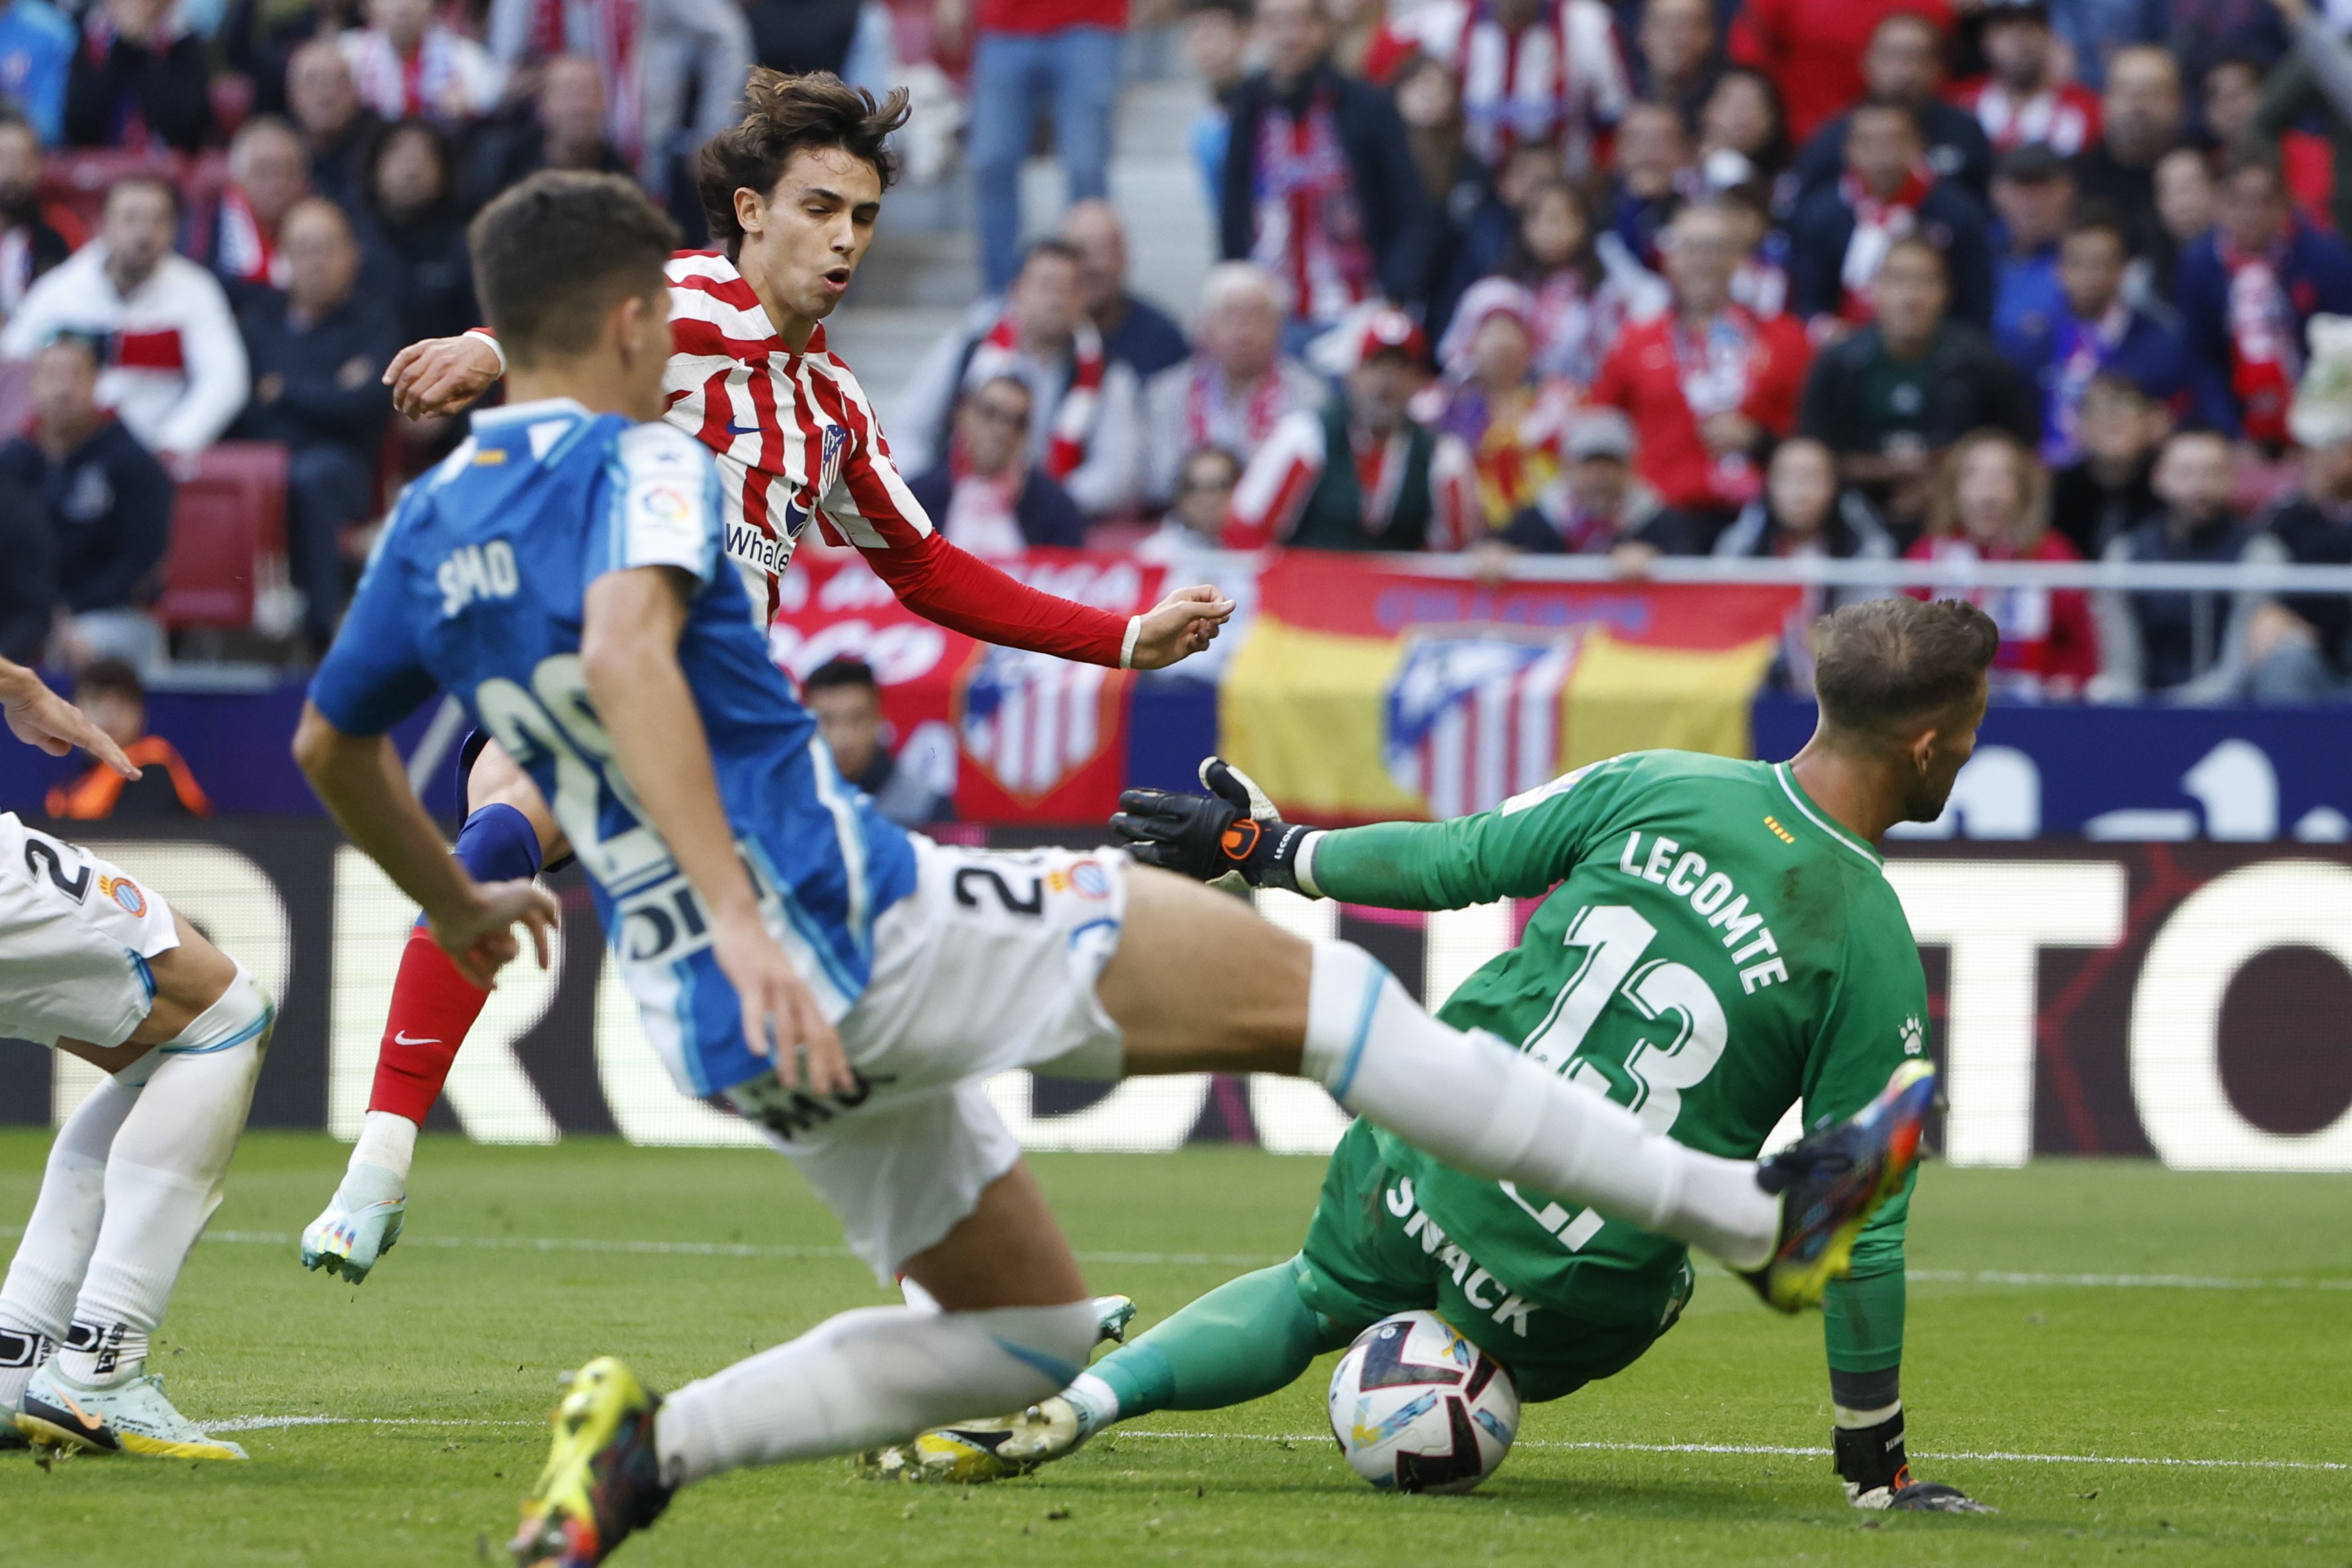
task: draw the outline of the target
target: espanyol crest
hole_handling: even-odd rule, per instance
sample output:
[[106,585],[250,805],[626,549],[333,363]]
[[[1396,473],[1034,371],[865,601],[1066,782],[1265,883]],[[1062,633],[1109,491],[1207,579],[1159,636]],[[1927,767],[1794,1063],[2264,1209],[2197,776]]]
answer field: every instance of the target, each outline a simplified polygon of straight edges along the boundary
[[1495,637],[1435,636],[1414,639],[1383,697],[1382,758],[1391,776],[1402,788],[1422,795],[1432,817],[1442,819],[1490,810],[1516,793],[1537,787],[1559,773],[1561,695],[1575,659],[1574,642],[1524,642]]
[[1113,731],[1103,712],[1108,672],[1100,666],[1076,664],[1022,650],[991,648],[963,683],[959,701],[958,727],[966,758],[1011,796],[1034,800],[1052,792],[1102,750]]

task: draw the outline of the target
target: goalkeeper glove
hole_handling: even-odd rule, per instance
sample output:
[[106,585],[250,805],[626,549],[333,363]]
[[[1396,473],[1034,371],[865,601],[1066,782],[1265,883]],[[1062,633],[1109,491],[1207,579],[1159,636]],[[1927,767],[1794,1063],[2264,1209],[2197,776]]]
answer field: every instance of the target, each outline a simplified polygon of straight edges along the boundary
[[1269,886],[1300,892],[1296,868],[1298,852],[1313,831],[1284,822],[1270,800],[1246,774],[1213,756],[1201,764],[1200,776],[1208,796],[1141,789],[1123,791],[1110,826],[1128,842],[1129,852],[1141,862],[1222,886]]
[[1899,1406],[1886,1420],[1868,1428],[1832,1427],[1835,1463],[1850,1504],[1859,1509],[1912,1511],[1997,1512],[1946,1483],[1916,1481],[1910,1473],[1905,1451],[1903,1414]]

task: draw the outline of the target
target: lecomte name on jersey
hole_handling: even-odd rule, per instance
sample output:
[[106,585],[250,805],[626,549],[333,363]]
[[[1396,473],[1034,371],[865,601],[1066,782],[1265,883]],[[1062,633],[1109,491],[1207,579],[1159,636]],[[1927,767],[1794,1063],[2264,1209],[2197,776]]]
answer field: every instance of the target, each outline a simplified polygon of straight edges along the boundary
[[1710,872],[1705,856],[1662,835],[1653,834],[1645,856],[1643,852],[1643,832],[1630,831],[1617,864],[1622,873],[1660,885],[1686,901],[1709,926],[1723,928],[1723,946],[1730,949],[1746,994],[1790,977],[1775,938],[1761,915],[1750,910],[1748,898],[1722,871]]

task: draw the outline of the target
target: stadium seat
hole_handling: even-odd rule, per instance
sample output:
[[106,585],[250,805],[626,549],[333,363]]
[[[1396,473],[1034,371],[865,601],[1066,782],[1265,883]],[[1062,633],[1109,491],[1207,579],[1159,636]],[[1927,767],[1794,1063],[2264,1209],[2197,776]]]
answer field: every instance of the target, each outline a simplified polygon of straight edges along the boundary
[[178,480],[164,591],[155,611],[167,628],[244,629],[252,625],[260,586],[281,574],[286,547],[285,519],[288,455],[282,444],[258,442],[223,442],[205,451]]
[[70,209],[89,231],[96,233],[108,190],[116,183],[135,175],[156,175],[178,184],[183,175],[184,162],[179,154],[145,149],[55,149],[45,155],[40,194]]

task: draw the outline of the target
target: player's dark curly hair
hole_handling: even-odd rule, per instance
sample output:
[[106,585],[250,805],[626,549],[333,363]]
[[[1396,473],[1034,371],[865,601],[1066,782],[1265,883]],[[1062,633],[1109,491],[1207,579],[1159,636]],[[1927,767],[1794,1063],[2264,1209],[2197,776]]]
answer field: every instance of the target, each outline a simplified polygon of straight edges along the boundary
[[1816,622],[1813,631],[1816,695],[1830,727],[1851,733],[1883,735],[1972,699],[1998,649],[1999,629],[1982,609],[1962,601],[1896,597],[1848,605]]
[[764,198],[773,190],[793,155],[803,150],[838,148],[872,165],[886,191],[895,181],[898,162],[887,142],[910,116],[906,89],[895,89],[878,102],[868,89],[851,87],[829,71],[790,75],[761,67],[752,71],[744,94],[745,112],[738,121],[706,142],[698,160],[698,190],[713,237],[734,257],[744,235],[735,213],[734,192],[749,188]]
[[525,365],[583,354],[597,341],[607,310],[624,298],[664,296],[664,266],[681,242],[676,226],[631,180],[617,175],[548,171],[537,173],[502,193],[475,218],[468,232],[478,298],[510,362]]

